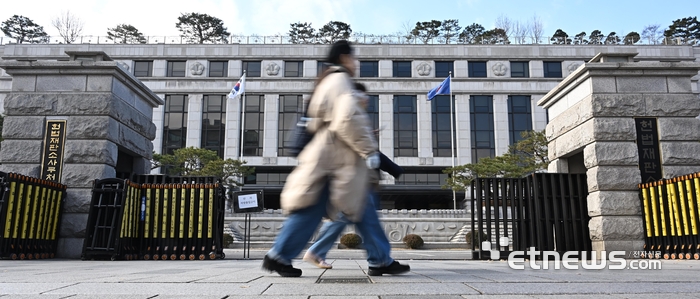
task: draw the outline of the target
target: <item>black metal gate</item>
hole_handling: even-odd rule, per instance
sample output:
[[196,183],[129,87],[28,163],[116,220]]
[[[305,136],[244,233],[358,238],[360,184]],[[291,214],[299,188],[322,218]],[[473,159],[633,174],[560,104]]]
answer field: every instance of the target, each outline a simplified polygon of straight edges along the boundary
[[542,256],[541,251],[556,251],[561,253],[566,251],[591,252],[591,242],[588,229],[587,187],[585,174],[535,173],[523,178],[477,178],[472,183],[472,228],[471,239],[473,259],[504,259],[513,251],[526,251],[533,247]]
[[224,190],[215,177],[189,177],[141,176],[135,179],[145,183],[141,184],[119,179],[96,180],[93,189],[93,197],[89,214],[83,251],[83,259],[96,258],[127,259],[184,260],[224,258],[223,248]]
[[0,258],[25,259],[33,259],[54,258],[57,248],[57,239],[62,213],[62,205],[65,199],[66,185],[12,173],[6,173],[0,172]]

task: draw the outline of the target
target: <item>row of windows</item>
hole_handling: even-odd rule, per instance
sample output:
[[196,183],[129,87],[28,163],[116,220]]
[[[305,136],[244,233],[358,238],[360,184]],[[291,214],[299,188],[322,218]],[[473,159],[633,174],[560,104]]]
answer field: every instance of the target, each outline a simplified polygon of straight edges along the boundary
[[[418,157],[417,95],[395,95],[393,103],[393,137],[394,157]],[[469,100],[470,112],[472,163],[482,158],[495,156],[495,147],[493,105],[493,97],[488,95],[472,95]],[[450,136],[450,132],[456,135],[454,128],[454,118],[451,113],[455,98],[440,94],[431,101],[432,145],[433,157],[450,157],[455,149],[454,142],[455,136]],[[216,151],[222,158],[224,153],[226,97],[222,95],[203,95],[201,147]],[[186,95],[167,95],[165,101],[165,110],[163,130],[163,153],[172,154],[174,150],[185,147],[187,128],[188,99]],[[263,148],[265,95],[246,95],[245,100],[242,151],[243,156],[262,156]],[[277,156],[290,156],[287,144],[293,129],[303,110],[303,95],[280,95],[279,102]],[[517,142],[521,139],[521,132],[532,130],[531,97],[522,95],[510,95],[507,100],[510,145]],[[378,133],[379,125],[378,96],[372,95],[369,99],[367,111],[374,130]]]
[[[468,77],[479,78],[487,77],[487,61],[468,61]],[[186,61],[167,61],[166,77],[185,77],[186,69]],[[510,61],[511,77],[525,78],[529,78],[529,62],[525,61]],[[562,78],[562,73],[561,62],[555,61],[543,61],[544,78]],[[209,77],[228,77],[228,61],[209,61]],[[360,77],[379,77],[379,61],[360,61]],[[411,61],[394,61],[392,65],[393,77],[412,77]],[[303,73],[303,61],[285,61],[284,77],[302,77]],[[435,61],[435,77],[446,77],[450,75],[454,76],[454,61]],[[134,75],[137,77],[152,77],[153,61],[134,61]],[[261,72],[262,68],[261,61],[243,61],[242,65],[242,69],[247,75],[247,77],[261,77]],[[317,64],[317,73],[321,74],[326,67],[326,64],[319,61]]]

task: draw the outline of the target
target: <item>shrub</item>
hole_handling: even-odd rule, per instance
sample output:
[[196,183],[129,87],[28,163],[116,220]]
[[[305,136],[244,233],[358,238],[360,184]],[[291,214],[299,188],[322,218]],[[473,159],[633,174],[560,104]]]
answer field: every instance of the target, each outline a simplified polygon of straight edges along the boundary
[[349,233],[344,235],[340,238],[340,243],[346,247],[352,249],[356,248],[362,243],[362,239],[361,238],[358,234],[353,233]]
[[224,248],[228,248],[229,246],[234,240],[233,236],[232,236],[229,234],[224,234],[223,237],[223,246]]
[[410,249],[417,249],[421,248],[424,244],[424,243],[423,239],[419,236],[415,234],[407,234],[403,239],[403,243]]
[[472,240],[472,234],[474,234],[474,239],[476,242],[475,247],[478,248],[481,244],[481,242],[489,240],[489,235],[485,233],[482,231],[472,230],[465,235],[466,242],[467,244],[471,244]]

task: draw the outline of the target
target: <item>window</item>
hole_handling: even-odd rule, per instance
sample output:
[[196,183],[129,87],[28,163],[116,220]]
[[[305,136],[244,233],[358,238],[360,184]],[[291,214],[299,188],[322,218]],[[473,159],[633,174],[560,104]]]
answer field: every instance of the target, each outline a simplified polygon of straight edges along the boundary
[[318,61],[317,64],[317,76],[321,76],[322,73],[327,70],[330,65],[322,61]]
[[452,140],[450,135],[453,131],[450,125],[450,99],[449,95],[439,95],[431,100],[432,114],[432,145],[434,157],[452,157]]
[[278,156],[291,156],[288,148],[286,148],[285,144],[288,140],[296,125],[298,120],[301,116],[303,111],[303,99],[302,95],[280,95],[279,102],[278,138]]
[[394,61],[393,64],[393,77],[411,77],[411,62],[409,61]]
[[470,96],[470,114],[471,132],[472,154],[472,163],[477,163],[482,157],[495,157],[495,149],[492,96],[485,96]]
[[530,131],[532,130],[531,108],[531,100],[530,96],[520,95],[513,95],[508,97],[508,110],[509,126],[510,144],[514,144],[522,139],[521,132]]
[[360,77],[377,77],[379,76],[378,65],[378,61],[360,61]]
[[186,63],[186,61],[168,61],[167,64],[167,77],[185,77]]
[[413,170],[417,172],[421,170],[406,169],[405,173],[395,181],[395,185],[442,185],[446,183],[446,179],[448,178],[448,174],[441,173],[425,173],[425,171],[421,171],[420,173],[413,173]]
[[545,61],[544,63],[543,61],[544,73],[544,77],[547,78],[560,78],[562,77],[562,73],[561,62],[557,62]]
[[202,103],[202,125],[201,148],[210,149],[208,150],[216,151],[220,158],[224,157],[225,124],[226,116],[226,95],[204,95]]
[[244,71],[248,78],[249,77],[261,77],[261,61],[243,61],[242,64],[242,71]]
[[468,64],[468,76],[471,77],[487,77],[486,65],[486,61],[469,61]]
[[529,64],[527,61],[523,62],[510,61],[511,71],[511,77],[518,77],[525,78],[529,77]]
[[445,78],[449,76],[450,72],[452,73],[452,77],[454,77],[454,62],[452,61],[435,61],[435,77]]
[[134,76],[139,77],[152,77],[153,61],[135,61],[134,64]]
[[417,128],[417,114],[416,105],[417,97],[414,95],[396,95],[394,98],[394,157],[415,157],[418,155]]
[[162,154],[173,154],[174,150],[186,147],[187,117],[188,95],[166,95],[165,100],[163,135],[163,141]]
[[303,71],[303,62],[301,61],[285,61],[285,72],[284,76],[287,77],[302,77]]
[[264,95],[252,95],[246,94],[244,111],[245,113],[244,119],[245,123],[244,125],[243,146],[243,156],[262,156],[263,150],[264,115]]
[[375,136],[376,140],[379,140],[378,135],[379,137],[379,132],[377,131],[379,128],[379,95],[369,95],[368,104],[366,111],[370,120],[372,128],[375,132]]
[[209,77],[227,77],[228,75],[228,61],[210,61],[209,64]]

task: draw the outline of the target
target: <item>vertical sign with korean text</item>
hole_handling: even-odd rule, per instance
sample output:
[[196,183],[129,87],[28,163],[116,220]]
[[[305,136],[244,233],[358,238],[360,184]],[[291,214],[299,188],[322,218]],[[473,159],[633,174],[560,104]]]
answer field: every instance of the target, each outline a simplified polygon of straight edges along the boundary
[[66,128],[66,120],[47,120],[42,154],[41,175],[41,179],[59,183],[61,182],[61,177],[65,144]]
[[655,118],[635,118],[635,123],[637,138],[637,144],[639,159],[639,165],[642,183],[645,183],[658,180],[663,177],[661,161],[657,119]]

